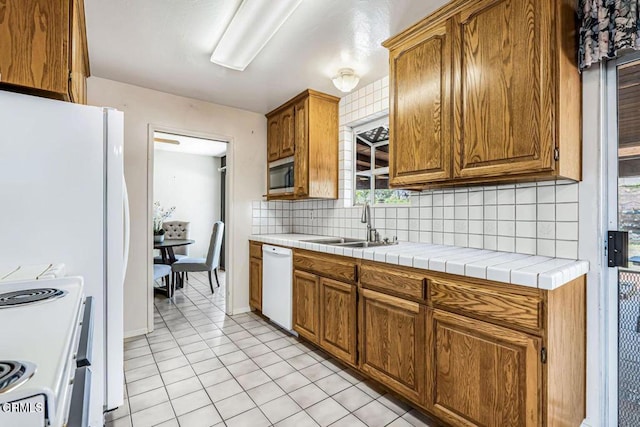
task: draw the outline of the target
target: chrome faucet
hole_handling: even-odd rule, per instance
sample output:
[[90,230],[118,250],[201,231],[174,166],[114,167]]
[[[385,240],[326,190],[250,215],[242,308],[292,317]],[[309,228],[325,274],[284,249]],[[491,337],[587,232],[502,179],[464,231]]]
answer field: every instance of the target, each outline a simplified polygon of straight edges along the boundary
[[367,235],[366,242],[375,242],[379,241],[379,235],[376,229],[372,228],[371,221],[371,216],[369,203],[365,202],[363,206],[363,210],[361,219],[361,223],[367,223]]

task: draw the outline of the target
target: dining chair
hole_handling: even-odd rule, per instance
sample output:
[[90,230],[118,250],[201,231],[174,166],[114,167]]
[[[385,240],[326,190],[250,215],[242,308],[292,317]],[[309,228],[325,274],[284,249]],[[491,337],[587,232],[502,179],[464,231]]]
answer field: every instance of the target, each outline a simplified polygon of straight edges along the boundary
[[168,297],[171,298],[173,294],[173,287],[169,276],[172,274],[171,266],[164,264],[154,264],[153,269],[154,278],[154,282],[161,279],[164,283],[166,292]]
[[[176,220],[174,221],[168,221],[163,223],[163,228],[165,232],[165,239],[189,239],[190,229],[190,221],[182,221]],[[173,248],[176,259],[186,258],[189,254],[189,245],[185,245]],[[163,264],[162,256],[154,256],[154,264]]]
[[184,274],[191,272],[208,272],[208,277],[211,290],[213,294],[214,292],[211,273],[214,273],[216,279],[217,287],[220,287],[217,271],[220,263],[220,255],[224,230],[224,223],[218,220],[214,225],[206,258],[183,258],[178,260],[171,266],[174,273],[178,274],[180,282],[184,284]]

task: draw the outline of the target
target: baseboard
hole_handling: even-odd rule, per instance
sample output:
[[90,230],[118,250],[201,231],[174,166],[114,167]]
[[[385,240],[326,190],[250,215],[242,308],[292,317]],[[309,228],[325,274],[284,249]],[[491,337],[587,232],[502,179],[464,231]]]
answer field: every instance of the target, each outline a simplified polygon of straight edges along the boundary
[[148,333],[148,329],[146,328],[142,328],[140,329],[129,331],[125,331],[124,333],[124,337],[125,339],[138,336],[147,334]]
[[233,315],[237,315],[250,312],[252,311],[251,307],[243,307],[245,308],[234,309],[233,311]]

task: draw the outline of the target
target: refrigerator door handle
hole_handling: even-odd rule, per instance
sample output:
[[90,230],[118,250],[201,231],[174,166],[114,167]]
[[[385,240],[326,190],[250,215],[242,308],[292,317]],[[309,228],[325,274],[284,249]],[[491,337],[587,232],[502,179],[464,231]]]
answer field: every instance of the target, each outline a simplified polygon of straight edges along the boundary
[[127,186],[125,178],[123,173],[123,196],[124,218],[124,242],[123,265],[123,283],[126,276],[126,272],[128,263],[129,250],[130,244],[130,213],[129,200]]

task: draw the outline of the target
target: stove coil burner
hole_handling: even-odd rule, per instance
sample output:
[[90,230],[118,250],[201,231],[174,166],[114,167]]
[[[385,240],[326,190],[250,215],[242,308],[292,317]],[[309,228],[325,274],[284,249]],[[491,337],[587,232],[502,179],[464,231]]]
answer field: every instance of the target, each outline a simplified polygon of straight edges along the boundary
[[0,293],[0,308],[4,308],[18,306],[53,299],[61,297],[65,295],[66,291],[53,288],[39,288],[35,289],[28,289],[4,293]]
[[26,382],[35,372],[35,365],[31,363],[11,360],[0,360],[0,394],[11,390]]

